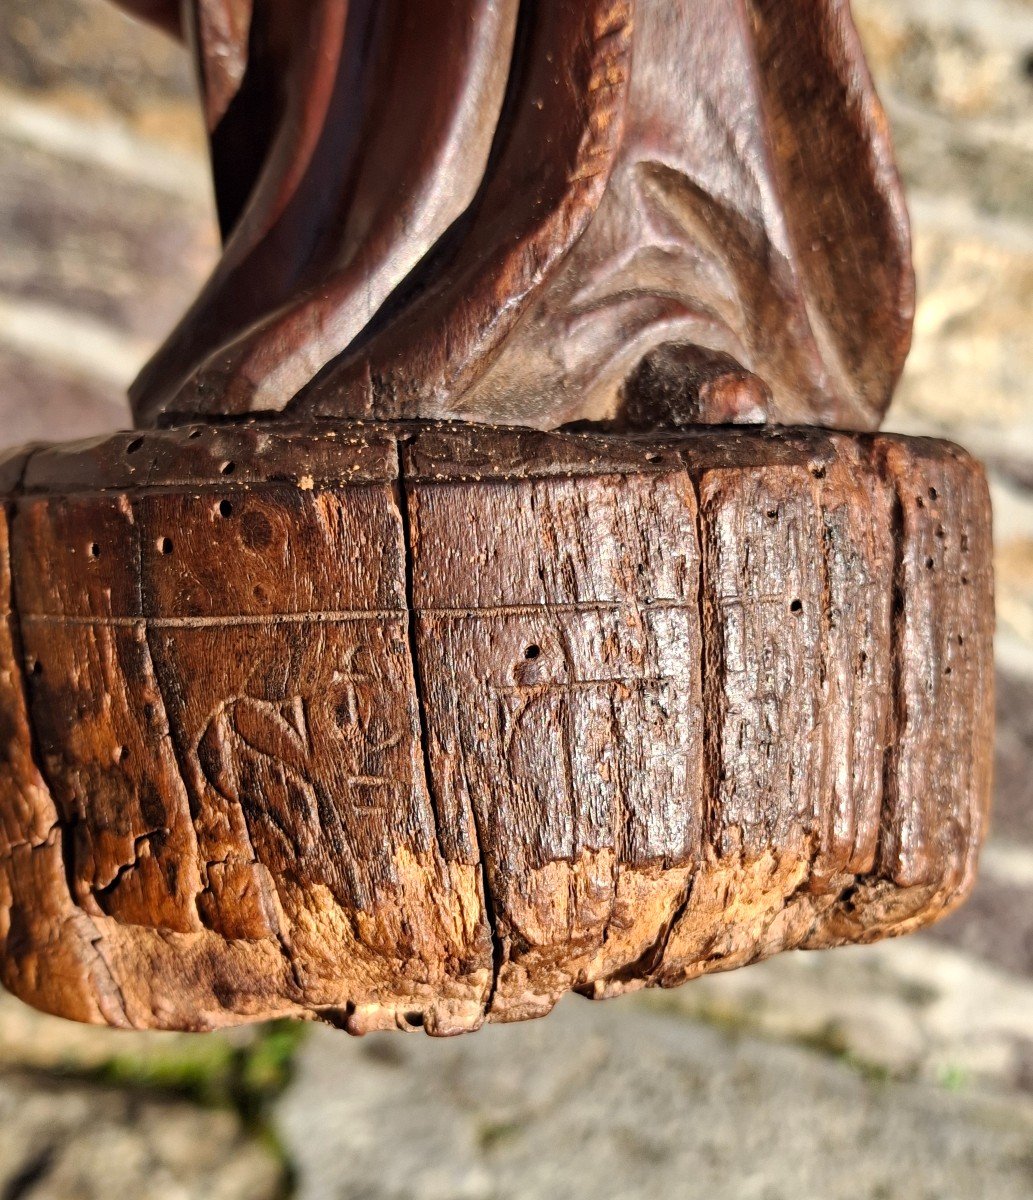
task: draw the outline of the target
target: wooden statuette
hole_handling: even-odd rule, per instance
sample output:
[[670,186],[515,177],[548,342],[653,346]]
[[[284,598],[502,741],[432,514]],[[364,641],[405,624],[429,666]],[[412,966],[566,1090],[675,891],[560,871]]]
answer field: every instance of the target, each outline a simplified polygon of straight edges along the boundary
[[907,223],[882,116],[843,0],[200,0],[130,5],[185,35],[198,58],[226,251],[199,299],[132,389],[138,430],[93,442],[15,450],[0,465],[3,617],[0,640],[0,975],[9,990],[51,1013],[134,1028],[203,1029],[279,1015],[321,1018],[354,1032],[399,1027],[448,1034],[545,1014],[567,990],[601,998],[747,964],[788,948],[822,948],[912,931],[948,912],[970,891],[987,822],[992,734],[992,575],[989,500],[981,468],[954,445],[877,433],[909,344],[913,299]]

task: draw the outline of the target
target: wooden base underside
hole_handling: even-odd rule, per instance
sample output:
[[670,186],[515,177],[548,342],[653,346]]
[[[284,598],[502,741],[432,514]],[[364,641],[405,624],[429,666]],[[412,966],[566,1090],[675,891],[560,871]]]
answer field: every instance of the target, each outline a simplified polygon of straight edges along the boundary
[[6,987],[37,1007],[82,1020],[132,1027],[201,1029],[278,1015],[320,1016],[356,1032],[398,1025],[445,1034],[543,1014],[570,988],[597,998],[731,968],[791,947],[819,948],[909,931],[938,918],[970,889],[988,808],[992,725],[992,593],[989,503],[981,469],[945,443],[803,431],[708,431],[649,440],[446,426],[264,427],[259,424],[186,427],[16,455],[4,465],[0,682],[0,974]]

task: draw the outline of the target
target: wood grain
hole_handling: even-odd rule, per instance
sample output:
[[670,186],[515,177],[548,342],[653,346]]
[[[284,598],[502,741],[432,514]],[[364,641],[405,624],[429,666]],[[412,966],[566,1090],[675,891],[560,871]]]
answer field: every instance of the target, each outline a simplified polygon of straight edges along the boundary
[[545,1013],[568,989],[599,998],[736,966],[794,946],[819,947],[901,933],[945,914],[969,891],[987,816],[992,709],[990,527],[984,476],[964,453],[944,443],[802,430],[699,431],[648,439],[425,424],[309,426],[247,423],[184,427],[11,455],[2,466],[0,677],[0,970],[5,985],[34,1005],[78,1019],[141,1028],[207,1028],[276,1015],[318,1016],[356,1032],[394,1026],[445,1034]]

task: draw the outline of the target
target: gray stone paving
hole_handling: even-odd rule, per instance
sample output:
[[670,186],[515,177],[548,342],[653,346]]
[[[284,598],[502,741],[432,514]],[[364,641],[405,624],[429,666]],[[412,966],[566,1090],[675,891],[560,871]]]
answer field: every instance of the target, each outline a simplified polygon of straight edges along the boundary
[[154,1096],[27,1075],[4,1074],[0,1076],[0,1196],[7,1200],[275,1200],[283,1194],[285,1175],[281,1160],[266,1146],[245,1134],[233,1112],[212,1111]]
[[280,1103],[276,1119],[300,1175],[299,1200],[533,1200],[560,1195],[570,1200],[679,1197],[691,1200],[1027,1200],[1033,1193],[1033,1102],[956,1095],[942,1088],[887,1084],[820,1053],[731,1034],[619,1001],[596,1005],[572,997],[543,1022],[492,1029],[476,1037],[437,1043],[421,1037],[344,1042],[329,1031],[317,1031],[301,1052],[298,1082]]

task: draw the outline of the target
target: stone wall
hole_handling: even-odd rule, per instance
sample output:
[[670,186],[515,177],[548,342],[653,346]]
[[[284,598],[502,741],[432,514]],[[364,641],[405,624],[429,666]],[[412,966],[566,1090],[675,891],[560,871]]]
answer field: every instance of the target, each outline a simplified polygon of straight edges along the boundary
[[1033,351],[1033,2],[1026,0],[855,0],[854,8],[891,121],[912,210],[920,297],[914,348],[891,421],[895,428],[952,437],[984,457],[993,469],[997,508],[1000,648],[1007,660],[1028,659],[1033,642]]

